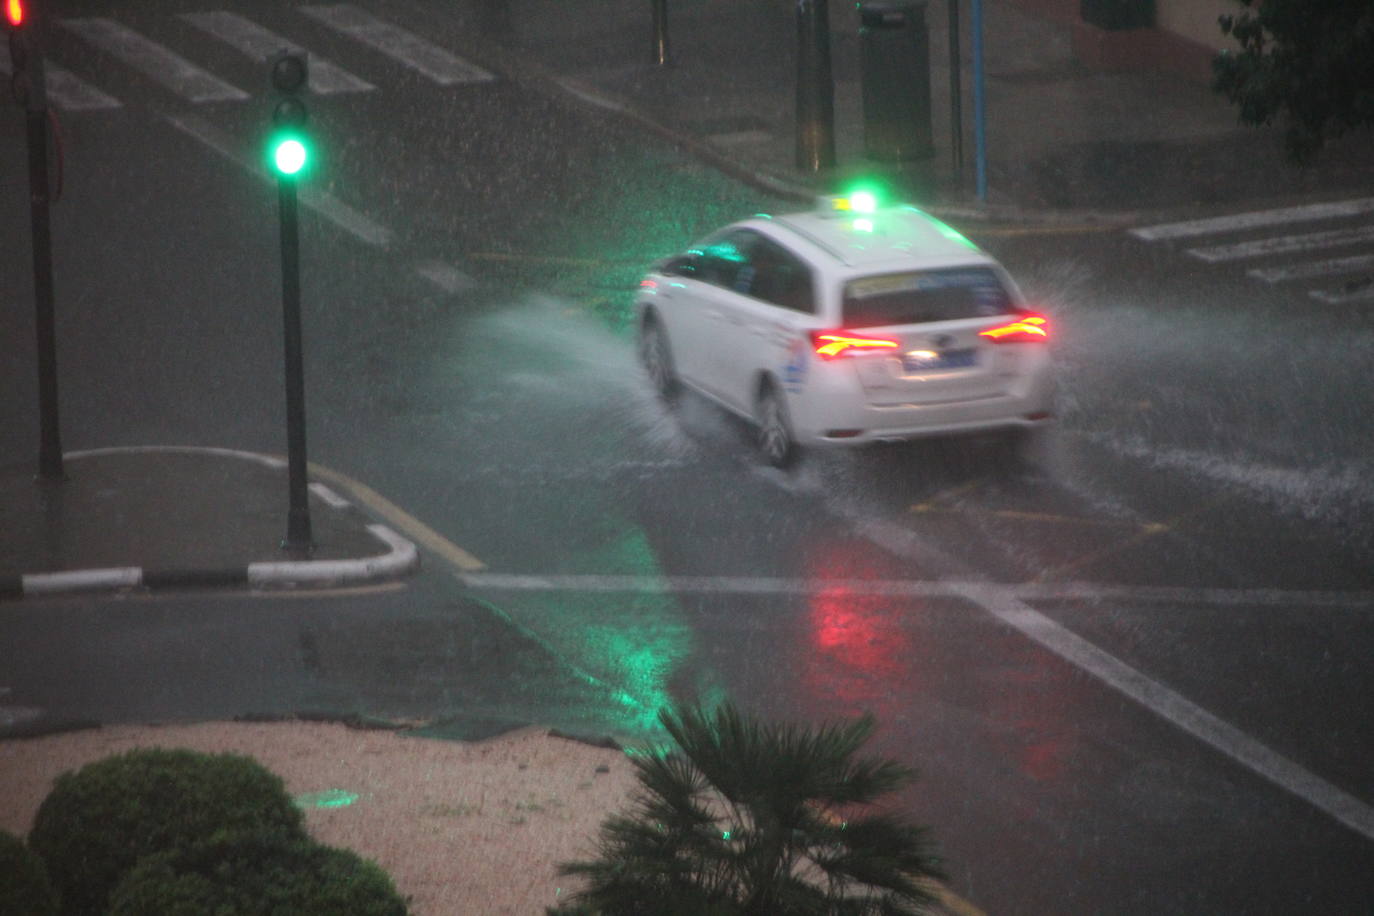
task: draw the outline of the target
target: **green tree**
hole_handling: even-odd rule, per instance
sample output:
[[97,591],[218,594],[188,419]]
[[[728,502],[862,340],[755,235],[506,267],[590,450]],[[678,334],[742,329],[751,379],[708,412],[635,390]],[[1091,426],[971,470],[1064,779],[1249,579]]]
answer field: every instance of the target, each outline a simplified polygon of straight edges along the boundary
[[1213,61],[1214,89],[1238,106],[1243,123],[1266,126],[1281,118],[1285,128],[1285,146],[1290,159],[1298,163],[1309,162],[1328,141],[1355,129],[1374,125],[1374,0],[1238,0],[1248,11],[1220,17],[1221,32],[1239,42],[1239,52],[1224,52]]
[[610,817],[601,828],[598,860],[563,864],[561,873],[585,878],[586,888],[572,897],[573,912],[596,912],[612,916],[635,914],[729,914],[733,916],[799,916],[922,913],[936,901],[929,882],[943,876],[924,829],[889,813],[870,810],[879,798],[909,783],[916,776],[910,768],[889,760],[855,757],[875,729],[873,717],[817,728],[763,725],[725,704],[712,715],[698,707],[660,713],[660,721],[678,746],[675,751],[640,755],[634,760],[642,790],[631,814]]

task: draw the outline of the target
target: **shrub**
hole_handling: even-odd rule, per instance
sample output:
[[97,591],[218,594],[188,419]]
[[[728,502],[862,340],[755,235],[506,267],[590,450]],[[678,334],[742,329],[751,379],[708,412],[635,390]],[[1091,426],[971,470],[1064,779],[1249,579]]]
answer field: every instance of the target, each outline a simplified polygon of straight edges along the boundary
[[43,863],[17,836],[0,830],[0,913],[16,916],[55,916],[58,912],[57,898]]
[[404,916],[408,909],[386,873],[375,864],[349,851],[274,832],[237,833],[221,832],[205,842],[143,859],[120,883],[111,896],[109,916],[263,916],[288,912],[294,916]]
[[110,892],[141,857],[192,845],[222,830],[245,831],[271,830],[304,839],[301,813],[294,807],[281,779],[249,757],[229,754],[211,755],[186,750],[140,749],[94,762],[74,773],[63,773],[40,806],[29,839],[30,847],[42,858],[58,890],[65,916],[103,916]]
[[914,771],[893,761],[855,756],[875,728],[870,715],[848,724],[810,728],[761,724],[725,703],[713,715],[699,708],[662,712],[659,719],[679,747],[670,753],[647,753],[633,759],[642,789],[632,814],[613,816],[602,825],[598,860],[563,864],[561,873],[586,878],[586,888],[572,896],[565,910],[582,905],[607,916],[690,914],[694,916],[899,916],[927,912],[937,903],[930,882],[943,876],[924,829],[890,813],[864,811],[914,778]]

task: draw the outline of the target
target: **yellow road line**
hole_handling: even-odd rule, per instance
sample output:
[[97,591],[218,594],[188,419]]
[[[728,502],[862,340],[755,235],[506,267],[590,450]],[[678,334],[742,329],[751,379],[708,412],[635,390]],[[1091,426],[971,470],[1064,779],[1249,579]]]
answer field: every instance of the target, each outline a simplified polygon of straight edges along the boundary
[[1176,528],[1181,522],[1210,510],[1227,498],[1222,496],[1186,512],[1177,515],[1163,523],[1150,523],[1143,526],[1140,532],[1119,542],[1085,554],[1066,564],[1044,571],[1029,581],[1036,583],[1048,581],[1052,577],[1057,577],[1095,563],[1108,556],[1123,551],[1146,541],[1153,537]]
[[983,479],[976,479],[968,483],[937,493],[925,501],[910,507],[909,512],[918,513],[943,510],[939,503],[957,498],[978,488],[983,483]]
[[937,881],[921,882],[926,890],[935,896],[944,910],[952,916],[987,916],[982,910],[958,895],[941,882]]
[[369,487],[341,473],[311,462],[309,466],[309,473],[337,485],[353,494],[357,500],[391,523],[412,540],[439,556],[452,565],[465,572],[476,572],[486,568],[486,564],[453,543]]

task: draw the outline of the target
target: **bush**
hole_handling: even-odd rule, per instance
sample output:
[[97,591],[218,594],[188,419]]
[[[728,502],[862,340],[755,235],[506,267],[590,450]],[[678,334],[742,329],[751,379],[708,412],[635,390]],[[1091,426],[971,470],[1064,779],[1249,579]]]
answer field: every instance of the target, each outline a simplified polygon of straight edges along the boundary
[[407,907],[383,869],[352,852],[273,832],[243,833],[223,832],[203,843],[143,859],[116,888],[111,897],[109,916],[262,916],[287,912],[296,916],[405,916]]
[[303,840],[302,816],[291,801],[280,778],[250,758],[231,754],[211,755],[186,750],[140,749],[92,763],[74,773],[63,773],[40,806],[29,839],[30,847],[42,858],[58,890],[64,916],[103,916],[110,892],[141,857],[189,846],[222,831],[277,831]]
[[16,916],[55,916],[58,912],[57,897],[42,861],[18,837],[0,830],[0,913]]

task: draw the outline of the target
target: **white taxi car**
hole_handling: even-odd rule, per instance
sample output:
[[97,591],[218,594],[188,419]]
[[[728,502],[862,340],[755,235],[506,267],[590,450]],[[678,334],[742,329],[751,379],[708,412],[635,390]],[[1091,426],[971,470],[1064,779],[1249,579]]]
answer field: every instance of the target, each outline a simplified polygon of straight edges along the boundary
[[776,467],[791,464],[804,446],[840,446],[977,432],[1029,430],[1051,422],[1055,387],[1048,345],[1050,330],[1046,317],[1031,310],[1004,267],[955,230],[912,206],[878,208],[870,195],[823,198],[815,211],[771,217],[762,215],[727,226],[678,255],[658,262],[641,284],[636,299],[639,355],[651,383],[669,401],[683,384],[755,424],[762,456]]

